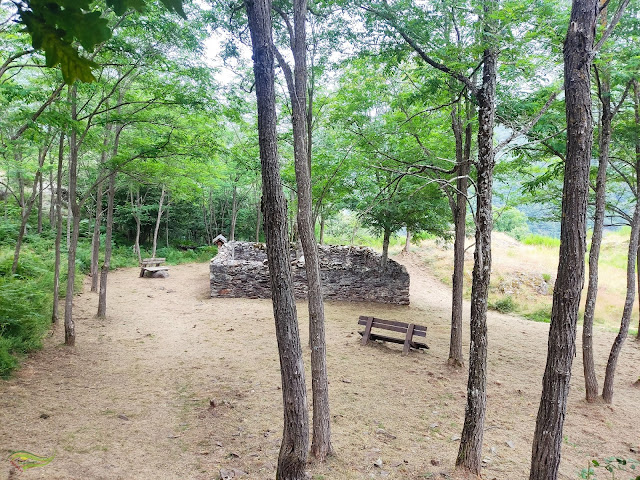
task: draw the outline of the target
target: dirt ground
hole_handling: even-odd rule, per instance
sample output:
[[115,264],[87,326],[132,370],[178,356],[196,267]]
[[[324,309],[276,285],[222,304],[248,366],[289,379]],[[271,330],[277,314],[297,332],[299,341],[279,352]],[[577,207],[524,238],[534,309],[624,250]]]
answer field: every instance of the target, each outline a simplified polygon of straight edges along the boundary
[[[77,347],[64,348],[62,327],[57,329],[41,351],[30,357],[12,380],[0,382],[0,478],[91,479],[219,479],[221,470],[249,479],[274,479],[282,425],[280,380],[271,301],[209,298],[208,264],[172,265],[168,279],[138,278],[138,269],[122,269],[109,274],[108,318],[96,319],[97,297],[87,287],[75,300]],[[333,443],[336,455],[323,464],[310,464],[313,479],[424,478],[456,478],[453,468],[464,417],[466,370],[447,367],[450,312],[450,290],[433,278],[417,254],[399,257],[411,274],[411,307],[356,303],[329,302],[326,307],[328,356]],[[548,325],[489,312],[488,406],[483,454],[485,479],[528,479],[530,452],[546,355]],[[635,452],[640,443],[639,415],[640,389],[633,386],[640,373],[640,344],[631,340],[625,344],[618,366],[613,406],[585,404],[580,355],[575,359],[560,478],[574,480],[591,459],[616,455],[640,460]],[[427,325],[430,350],[401,357],[401,345],[359,345],[358,315],[370,315]],[[17,472],[6,458],[17,449],[56,458],[46,466]],[[613,334],[598,330],[595,342],[596,364],[601,383]],[[303,345],[307,343],[307,306],[298,304]],[[305,347],[305,361],[309,367],[309,349]]]

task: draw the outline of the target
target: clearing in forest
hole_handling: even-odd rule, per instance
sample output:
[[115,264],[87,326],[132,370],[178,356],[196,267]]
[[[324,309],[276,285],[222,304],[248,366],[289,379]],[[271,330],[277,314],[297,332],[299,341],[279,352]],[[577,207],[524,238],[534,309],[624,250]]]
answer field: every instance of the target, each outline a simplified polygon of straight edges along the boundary
[[[208,264],[173,265],[168,279],[139,278],[137,268],[116,270],[109,275],[108,318],[95,319],[97,296],[86,290],[76,298],[77,347],[63,347],[63,328],[58,328],[42,350],[28,359],[12,380],[0,383],[0,478],[6,478],[12,468],[7,457],[19,449],[44,457],[56,454],[47,466],[26,470],[20,478],[75,479],[217,479],[222,469],[253,479],[274,478],[282,426],[280,376],[270,300],[210,299]],[[322,465],[311,464],[309,471],[317,478],[342,480],[372,478],[418,479],[451,477],[464,415],[466,371],[447,368],[451,291],[432,277],[419,253],[396,257],[411,273],[411,306],[332,302],[326,304],[328,357],[333,442],[337,455]],[[483,453],[485,479],[526,479],[546,353],[548,325],[489,312],[488,409]],[[640,363],[639,344],[629,339],[619,361],[613,406],[585,404],[580,356],[575,359],[560,477],[574,480],[590,459],[616,455],[637,460],[638,434],[628,419],[636,418],[640,389],[633,387]],[[359,314],[428,325],[429,351],[400,356],[402,346],[377,344],[361,346],[357,323]],[[602,375],[614,334],[598,330],[595,343],[597,372]],[[297,304],[303,345],[307,344],[307,315],[305,303]],[[309,350],[305,347],[306,364],[309,368]]]

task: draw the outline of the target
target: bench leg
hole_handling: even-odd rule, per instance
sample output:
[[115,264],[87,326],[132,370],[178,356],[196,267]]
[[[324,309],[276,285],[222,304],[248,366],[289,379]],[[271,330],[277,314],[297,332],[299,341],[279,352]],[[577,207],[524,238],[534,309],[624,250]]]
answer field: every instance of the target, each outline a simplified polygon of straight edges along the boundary
[[414,326],[414,324],[409,324],[407,330],[403,351],[402,355],[404,356],[408,354],[410,349],[410,345],[412,341]]
[[368,317],[367,319],[367,323],[361,341],[361,345],[366,345],[369,339],[373,321],[373,317]]
[[140,275],[140,277],[144,277],[145,269],[143,268],[141,268]]

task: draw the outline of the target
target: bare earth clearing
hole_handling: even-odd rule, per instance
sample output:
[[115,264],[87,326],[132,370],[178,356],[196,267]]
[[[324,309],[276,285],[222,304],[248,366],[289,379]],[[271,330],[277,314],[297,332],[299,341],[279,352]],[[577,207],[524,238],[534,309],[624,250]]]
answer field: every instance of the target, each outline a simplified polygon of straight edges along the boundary
[[[267,300],[209,299],[208,264],[172,265],[168,279],[139,278],[137,269],[122,269],[109,274],[108,318],[96,320],[97,296],[86,291],[76,298],[77,346],[72,349],[62,346],[63,332],[60,326],[43,349],[28,360],[14,378],[0,384],[0,478],[93,479],[217,479],[221,469],[243,471],[246,479],[274,479],[282,425],[280,379],[271,303]],[[314,479],[419,478],[455,478],[453,467],[464,415],[466,371],[447,368],[450,289],[431,277],[417,253],[398,258],[411,271],[411,307],[400,307],[332,302],[327,305],[327,335],[333,438],[336,455],[323,465],[310,465]],[[488,412],[484,445],[485,479],[528,479],[530,451],[546,354],[548,325],[490,312]],[[633,386],[640,372],[640,347],[631,339],[625,345],[617,368],[614,406],[587,405],[583,400],[581,355],[575,360],[560,478],[574,479],[590,459],[614,455],[639,459],[630,449],[639,447],[640,389]],[[401,357],[401,345],[360,345],[356,323],[361,314],[428,325],[429,352]],[[51,464],[17,473],[5,458],[17,449],[45,456],[57,453]],[[598,330],[595,342],[596,364],[601,383],[613,334]],[[307,342],[306,306],[299,302],[302,342]]]

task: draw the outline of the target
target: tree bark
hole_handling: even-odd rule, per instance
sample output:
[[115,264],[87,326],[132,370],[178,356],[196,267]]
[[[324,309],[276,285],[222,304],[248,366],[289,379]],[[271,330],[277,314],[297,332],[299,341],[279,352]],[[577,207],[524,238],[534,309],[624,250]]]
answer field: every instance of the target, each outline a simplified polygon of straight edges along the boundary
[[573,359],[575,355],[576,328],[581,291],[584,283],[584,257],[586,250],[586,219],[589,188],[589,170],[592,146],[592,110],[590,81],[591,59],[598,6],[598,0],[573,0],[569,27],[564,46],[564,67],[567,131],[567,140],[562,207],[561,240],[557,278],[554,290],[547,359],[543,380],[543,388],[533,441],[530,480],[553,480],[557,478],[561,455],[562,435]]
[[388,258],[388,254],[389,246],[390,242],[391,230],[385,227],[383,234],[383,240],[381,260],[380,263],[381,267],[385,268],[387,264]]
[[325,319],[318,249],[314,231],[310,165],[311,161],[308,130],[307,101],[306,28],[307,0],[294,0],[294,33],[290,40],[294,61],[293,76],[289,67],[278,54],[278,60],[285,74],[291,102],[298,212],[297,217],[298,232],[304,255],[308,289],[309,329],[309,338],[311,350],[312,388],[313,402],[313,423],[311,452],[320,462],[332,453],[325,336]]
[[595,194],[595,210],[593,231],[589,253],[589,265],[588,286],[585,303],[582,339],[583,369],[584,373],[586,401],[590,403],[595,402],[598,397],[598,387],[593,354],[593,326],[598,287],[598,270],[599,256],[602,240],[605,216],[607,171],[609,160],[609,150],[611,138],[611,127],[613,115],[611,109],[610,86],[607,74],[603,72],[599,77],[599,95],[601,106],[599,137],[599,161]]
[[39,174],[38,181],[38,202],[37,231],[38,235],[42,233],[43,217],[43,182],[42,173]]
[[287,208],[281,184],[279,169],[277,145],[273,50],[271,15],[271,0],[245,0],[252,43],[255,81],[258,110],[258,128],[263,187],[263,213],[274,314],[280,362],[284,413],[284,428],[276,475],[277,480],[304,480],[309,443],[307,403],[303,360],[299,334],[287,235]]
[[237,186],[234,182],[232,190],[232,202],[231,221],[230,230],[229,241],[235,241],[235,233],[238,210],[237,190]]
[[456,200],[453,211],[455,235],[454,246],[454,265],[452,277],[452,307],[449,356],[447,364],[457,367],[463,367],[464,361],[462,347],[464,263],[466,232],[466,223],[468,180],[470,169],[470,157],[472,130],[468,103],[465,107],[466,124],[464,130],[464,135],[457,106],[452,112],[452,127],[456,144],[457,179],[456,184]]
[[[103,189],[102,182],[100,182],[97,187],[96,198],[96,207],[94,229],[92,239],[92,252],[90,272],[91,280],[91,292],[97,292],[98,290],[99,275],[98,274],[99,270],[98,266],[99,262],[100,244],[100,233],[102,218],[102,207]],[[108,143],[110,134],[111,124],[108,124],[105,129],[105,135],[103,142],[98,172],[102,174],[102,169],[106,161]]]
[[[75,264],[77,245],[79,233],[80,211],[76,193],[77,179],[78,145],[76,130],[72,128],[69,139],[69,181],[68,200],[69,210],[72,216],[72,228],[69,236],[68,257],[68,265],[67,284],[65,302],[65,345],[74,347],[76,338],[72,309],[73,305],[75,274]],[[74,123],[77,119],[77,88],[75,85],[71,87],[71,118]]]
[[[104,261],[101,268],[100,277],[99,299],[97,317],[106,317],[107,293],[107,289],[108,275],[110,267],[110,261],[112,253],[113,212],[114,210],[115,183],[116,172],[112,171],[109,176],[109,181],[107,194],[108,198],[107,213],[107,219],[105,241],[105,246]],[[117,153],[117,145],[114,149],[114,157]]]
[[[456,461],[456,467],[480,476],[482,446],[486,405],[487,331],[486,318],[491,268],[491,236],[493,223],[492,214],[492,178],[495,156],[493,145],[493,134],[495,119],[495,104],[497,69],[497,51],[487,47],[483,55],[483,85],[478,94],[478,144],[476,225],[474,263],[472,281],[469,366],[465,418],[458,455]],[[487,41],[493,33],[490,16],[493,12],[494,2],[487,2],[484,7],[485,23],[483,35]]]
[[157,241],[159,230],[162,215],[163,211],[162,208],[165,195],[165,188],[163,184],[158,207],[158,212],[154,231],[153,238],[152,257],[156,256]]
[[407,227],[406,232],[405,244],[403,248],[403,252],[406,254],[410,253],[411,233],[411,232]]
[[619,332],[615,339],[611,349],[606,368],[605,378],[603,386],[602,398],[607,403],[612,403],[614,390],[614,379],[618,358],[625,340],[628,334],[629,327],[635,299],[635,274],[636,258],[638,247],[638,240],[640,229],[640,202],[636,201],[636,205],[632,221],[630,238],[628,252],[627,275],[627,292]]
[[56,183],[56,192],[55,223],[56,227],[55,250],[54,277],[53,302],[52,315],[52,323],[57,323],[59,318],[59,299],[60,277],[61,253],[62,227],[63,222],[62,213],[62,194],[61,196],[63,170],[64,150],[64,139],[65,135],[61,131],[59,142],[58,159]]

